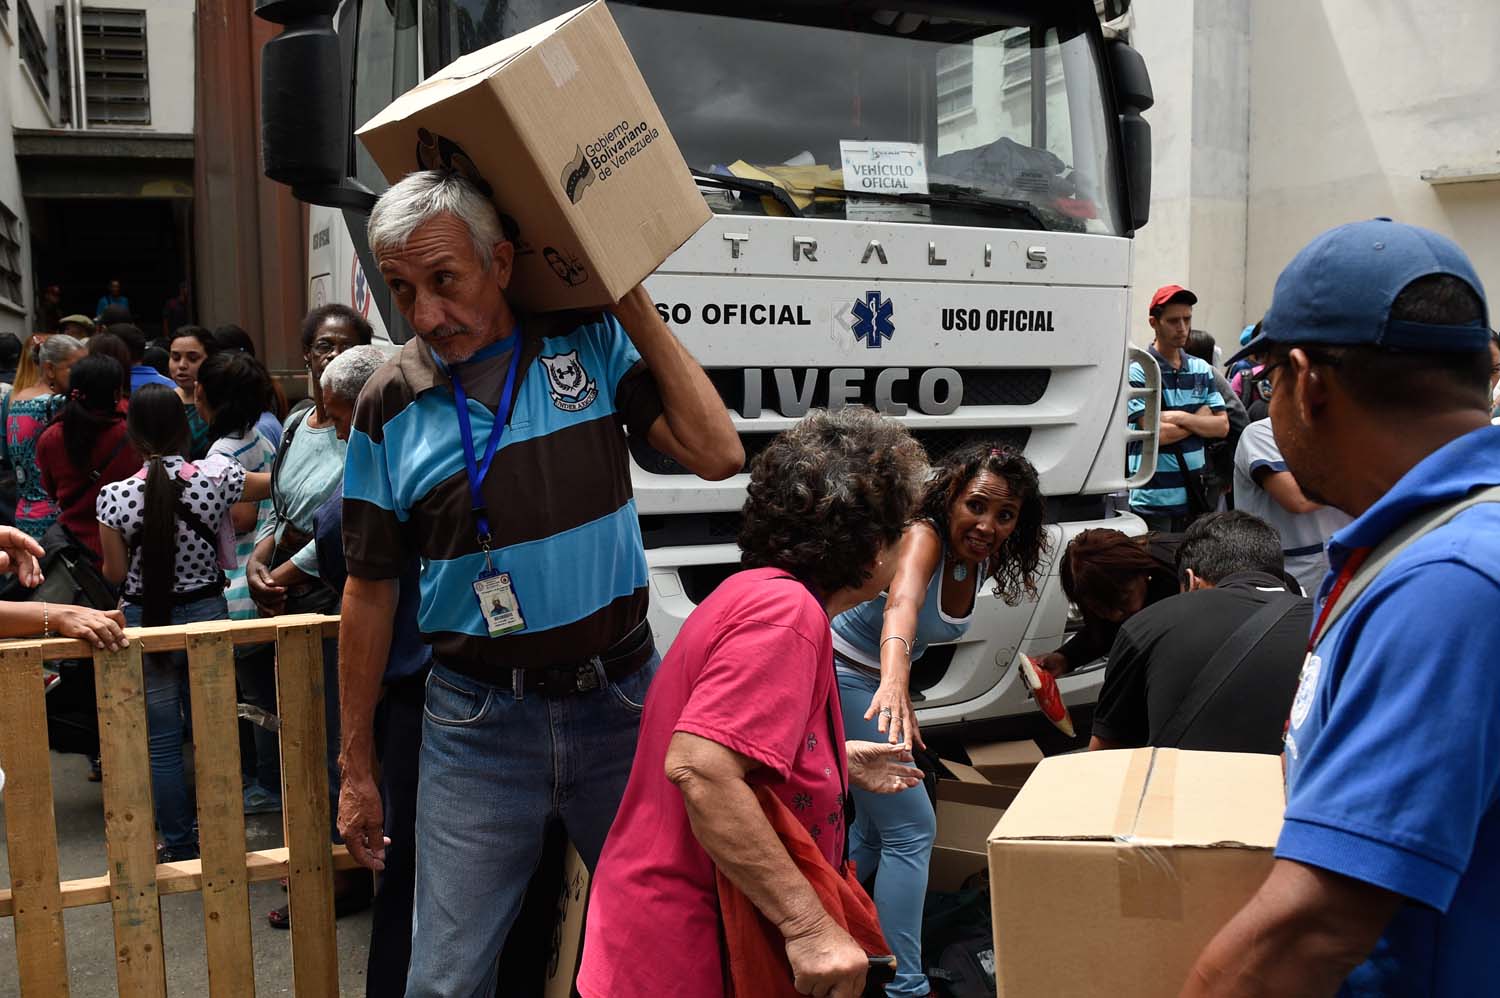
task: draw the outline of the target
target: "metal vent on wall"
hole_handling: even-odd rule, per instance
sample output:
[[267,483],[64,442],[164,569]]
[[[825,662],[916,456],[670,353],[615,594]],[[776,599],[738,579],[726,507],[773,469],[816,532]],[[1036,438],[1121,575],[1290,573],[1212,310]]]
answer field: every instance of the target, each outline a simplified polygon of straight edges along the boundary
[[[151,121],[146,11],[83,7],[80,12],[88,125],[140,126],[149,125]],[[59,59],[62,68],[62,111],[65,124],[71,121],[70,96],[71,80],[66,70],[70,60]],[[63,9],[58,7],[59,50],[68,49],[63,28]]]

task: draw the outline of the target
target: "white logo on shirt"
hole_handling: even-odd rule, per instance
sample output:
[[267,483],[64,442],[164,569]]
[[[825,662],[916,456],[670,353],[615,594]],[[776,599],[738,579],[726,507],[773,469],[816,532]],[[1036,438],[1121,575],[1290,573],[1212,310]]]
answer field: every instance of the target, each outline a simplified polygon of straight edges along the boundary
[[570,412],[576,412],[589,407],[598,395],[597,385],[584,369],[578,356],[578,352],[574,350],[564,354],[540,358],[547,373],[552,400],[559,409]]
[[1306,657],[1300,674],[1299,683],[1291,711],[1291,724],[1293,729],[1301,728],[1311,709],[1323,663],[1319,656],[1309,653]]

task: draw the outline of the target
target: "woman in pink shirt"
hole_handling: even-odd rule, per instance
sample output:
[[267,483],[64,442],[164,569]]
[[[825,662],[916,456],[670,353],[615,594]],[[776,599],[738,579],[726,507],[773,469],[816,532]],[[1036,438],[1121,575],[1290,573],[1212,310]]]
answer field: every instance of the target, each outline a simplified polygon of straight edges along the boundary
[[834,670],[829,618],[881,592],[891,579],[896,545],[913,510],[926,464],[920,448],[904,429],[861,408],[816,413],[775,439],[754,461],[740,538],[745,570],[729,578],[691,614],[664,660],[647,697],[631,777],[594,877],[579,989],[584,998],[626,998],[677,994],[705,998],[724,994],[716,872],[721,872],[782,934],[796,989],[805,994],[858,996],[868,967],[867,954],[829,915],[773,830],[752,789],[767,786],[803,826],[835,869],[843,865],[848,787],[895,793],[920,781],[905,744],[845,743]]

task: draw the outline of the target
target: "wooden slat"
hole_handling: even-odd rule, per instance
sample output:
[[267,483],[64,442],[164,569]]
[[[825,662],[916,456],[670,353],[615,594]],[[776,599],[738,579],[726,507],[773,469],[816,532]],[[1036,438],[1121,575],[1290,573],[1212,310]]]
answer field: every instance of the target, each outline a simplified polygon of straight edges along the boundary
[[335,998],[338,994],[338,968],[331,865],[329,861],[330,823],[325,734],[323,669],[320,627],[314,624],[292,624],[277,628],[277,677],[282,777],[284,840],[290,852],[289,899],[291,922],[294,994],[300,998]]
[[[340,619],[337,615],[304,614],[271,619],[216,622],[216,628],[229,635],[233,644],[241,645],[274,641],[278,630],[282,626],[308,624],[318,627],[325,636],[336,638]],[[125,633],[133,642],[142,644],[144,652],[181,651],[187,647],[188,626],[175,625],[152,628],[126,628]],[[36,645],[40,647],[43,659],[88,658],[98,652],[90,643],[75,639],[54,638],[45,640],[19,639],[0,641],[0,649],[23,645]]]
[[239,749],[234,646],[219,622],[190,626],[187,642],[188,670],[191,692],[200,854],[200,876],[210,995],[214,998],[255,998],[246,861],[246,836]]
[[120,652],[99,651],[94,654],[100,734],[106,836],[114,918],[117,989],[122,998],[165,998],[165,967],[163,958],[160,908],[156,880],[155,839],[142,659],[142,641],[133,640]]
[[[61,908],[68,909],[109,903],[111,899],[110,879],[107,875],[66,881],[61,884]],[[197,892],[201,884],[201,860],[192,860],[158,865],[156,872],[158,895],[165,895]],[[257,883],[280,879],[288,875],[288,849],[282,848],[246,852],[247,882]],[[343,846],[333,846],[332,863],[334,870],[359,869],[358,865]],[[0,918],[14,915],[14,903],[11,889],[0,889]]]
[[68,975],[52,789],[45,716],[41,650],[34,644],[0,650],[0,761],[6,768],[5,802],[7,846],[15,916],[14,925],[21,996],[68,995]]

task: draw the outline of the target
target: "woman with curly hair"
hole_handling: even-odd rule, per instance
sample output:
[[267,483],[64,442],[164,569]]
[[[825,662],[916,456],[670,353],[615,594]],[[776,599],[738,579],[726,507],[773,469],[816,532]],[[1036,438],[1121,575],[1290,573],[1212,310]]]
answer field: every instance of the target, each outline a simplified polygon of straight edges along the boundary
[[[994,582],[993,593],[1011,605],[1036,595],[1037,578],[1048,544],[1044,526],[1044,505],[1035,468],[1018,450],[983,444],[948,458],[926,485],[915,520],[906,528],[897,551],[893,579],[887,591],[833,618],[832,629],[844,726],[850,737],[922,745],[909,690],[910,669],[932,643],[958,641],[969,629],[984,584]],[[886,990],[888,996],[927,996],[931,991],[921,960],[921,923],[930,855],[937,830],[933,805],[924,791],[877,796],[855,789],[857,818],[850,830],[850,854],[865,877],[875,873],[873,894],[884,931],[898,962],[897,978]]]
[[[848,786],[895,792],[921,782],[903,746],[844,742],[828,619],[880,591],[890,581],[896,545],[913,510],[925,464],[920,448],[902,427],[859,408],[834,413],[816,412],[774,440],[753,462],[740,540],[744,570],[726,580],[691,614],[661,665],[646,701],[630,780],[595,873],[579,989],[584,998],[653,998],[667,993],[709,998],[726,993],[720,938],[725,929],[717,878],[722,876],[780,932],[788,964],[755,964],[764,981],[788,973],[800,994],[859,995],[868,966],[867,953],[830,914],[774,829],[771,814],[834,870],[842,868]],[[743,993],[781,993],[764,987]]]

